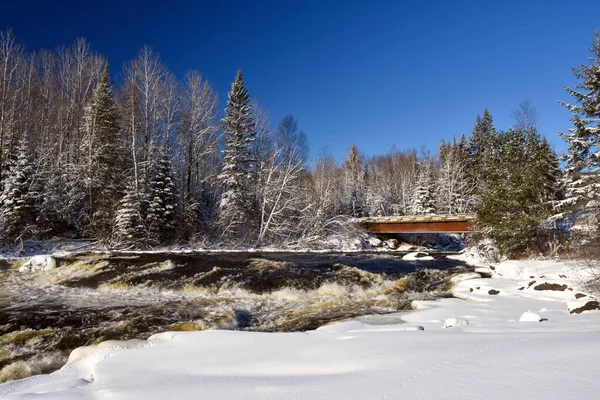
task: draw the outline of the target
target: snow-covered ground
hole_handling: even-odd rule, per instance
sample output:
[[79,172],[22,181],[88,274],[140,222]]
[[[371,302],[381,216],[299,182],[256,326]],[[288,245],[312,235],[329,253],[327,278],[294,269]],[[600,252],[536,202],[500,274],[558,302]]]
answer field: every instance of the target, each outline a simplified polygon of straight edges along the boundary
[[473,274],[455,278],[455,298],[414,304],[418,310],[408,313],[369,317],[328,326],[307,333],[257,333],[236,331],[170,332],[156,335],[147,341],[105,342],[96,347],[76,349],[71,356],[71,362],[53,374],[33,377],[0,385],[0,399],[197,399],[400,399],[600,399],[600,385],[597,378],[600,355],[600,310],[570,315],[568,307],[575,308],[589,301],[578,288],[579,274],[567,265],[550,261],[507,261],[479,271],[492,275],[492,279],[482,279]]

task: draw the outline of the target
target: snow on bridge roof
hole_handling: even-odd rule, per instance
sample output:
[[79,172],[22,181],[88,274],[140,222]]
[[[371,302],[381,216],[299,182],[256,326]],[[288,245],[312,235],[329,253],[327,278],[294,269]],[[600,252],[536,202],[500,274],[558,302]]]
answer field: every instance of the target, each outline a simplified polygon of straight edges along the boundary
[[415,215],[393,216],[372,217],[356,218],[355,221],[362,224],[373,223],[383,224],[388,223],[412,223],[457,222],[467,222],[474,221],[476,218],[475,214],[447,214],[443,215],[439,214],[432,214],[430,215]]

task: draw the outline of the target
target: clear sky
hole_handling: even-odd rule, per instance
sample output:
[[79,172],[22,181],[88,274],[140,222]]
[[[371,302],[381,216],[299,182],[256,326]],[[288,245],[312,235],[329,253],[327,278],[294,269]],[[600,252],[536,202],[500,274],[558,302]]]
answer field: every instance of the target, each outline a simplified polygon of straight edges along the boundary
[[238,68],[243,69],[249,91],[271,115],[273,125],[287,114],[293,114],[308,136],[312,155],[325,145],[339,161],[354,142],[367,155],[386,153],[394,143],[398,149],[426,146],[434,152],[439,141],[471,130],[477,114],[488,108],[500,129],[511,126],[511,113],[522,100],[529,100],[539,112],[539,127],[558,152],[565,149],[556,132],[568,129],[570,115],[556,100],[570,100],[560,85],[575,83],[570,68],[587,60],[594,30],[600,28],[600,0],[412,1],[341,1],[313,0],[129,1],[5,1],[0,8],[0,29],[12,28],[18,40],[31,50],[72,43],[79,36],[87,38],[95,50],[108,58],[116,78],[124,62],[135,57],[142,44],[150,44],[180,79],[188,69],[198,69],[219,91],[223,105],[231,82]]

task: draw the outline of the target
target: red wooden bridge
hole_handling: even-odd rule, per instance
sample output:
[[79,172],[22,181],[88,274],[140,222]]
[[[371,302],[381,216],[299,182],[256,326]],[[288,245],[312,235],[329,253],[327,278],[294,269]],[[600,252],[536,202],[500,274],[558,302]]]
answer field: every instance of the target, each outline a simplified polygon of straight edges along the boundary
[[357,222],[364,227],[371,233],[462,233],[471,231],[472,223],[476,218],[474,214],[461,214],[459,215],[422,215],[402,216],[376,217],[358,218]]

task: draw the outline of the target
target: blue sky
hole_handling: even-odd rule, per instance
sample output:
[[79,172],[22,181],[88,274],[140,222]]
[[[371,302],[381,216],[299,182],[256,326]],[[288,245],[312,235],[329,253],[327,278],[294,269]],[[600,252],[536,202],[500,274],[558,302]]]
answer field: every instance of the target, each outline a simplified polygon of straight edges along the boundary
[[398,149],[427,147],[434,152],[440,140],[471,131],[476,116],[486,108],[492,113],[499,128],[508,128],[512,124],[511,113],[522,100],[528,100],[538,109],[540,129],[557,151],[565,150],[562,141],[555,133],[569,128],[569,114],[556,100],[570,100],[560,85],[574,85],[571,67],[587,61],[594,30],[600,28],[600,1],[515,1],[430,1],[426,2],[384,1],[236,1],[106,1],[99,2],[59,2],[11,1],[1,7],[0,29],[12,28],[18,40],[31,50],[72,43],[79,36],[87,37],[94,49],[108,58],[116,77],[124,62],[135,57],[142,44],[150,44],[180,79],[189,68],[199,70],[220,93],[222,104],[238,67],[243,69],[249,91],[271,115],[273,125],[287,114],[293,114],[308,136],[313,156],[324,145],[340,161],[354,142],[367,155],[385,153],[395,144]]

